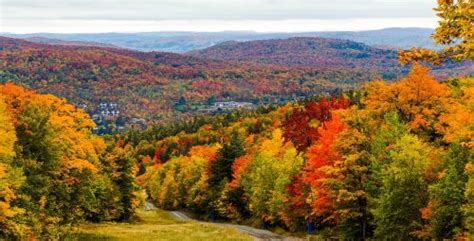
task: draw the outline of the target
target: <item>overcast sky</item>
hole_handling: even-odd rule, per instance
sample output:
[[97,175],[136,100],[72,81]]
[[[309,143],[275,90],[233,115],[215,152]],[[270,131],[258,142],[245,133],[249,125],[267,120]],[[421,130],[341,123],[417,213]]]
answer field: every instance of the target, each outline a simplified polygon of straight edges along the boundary
[[252,30],[262,32],[291,32],[329,30],[356,30],[377,29],[387,27],[434,27],[436,23],[436,18],[432,9],[435,5],[436,0],[0,0],[0,32],[30,33],[35,32],[129,32],[152,31],[212,31],[235,30]]

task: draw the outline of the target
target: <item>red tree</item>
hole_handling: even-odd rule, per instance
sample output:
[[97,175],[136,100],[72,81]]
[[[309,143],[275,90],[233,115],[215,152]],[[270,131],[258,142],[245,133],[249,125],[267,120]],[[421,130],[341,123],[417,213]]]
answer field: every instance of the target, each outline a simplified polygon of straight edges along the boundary
[[319,102],[313,101],[309,103],[302,109],[295,109],[286,119],[283,123],[283,129],[284,131],[283,136],[286,141],[292,141],[299,152],[304,151],[312,144],[319,139],[318,128],[320,126],[325,122],[331,119],[331,110],[348,108],[350,105],[350,101],[341,96],[338,98],[331,97],[329,101],[326,98],[322,97]]
[[330,121],[325,122],[325,124],[318,129],[319,141],[310,147],[307,154],[308,160],[304,172],[304,182],[310,184],[312,196],[312,212],[315,216],[324,218],[325,221],[332,222],[334,221],[334,205],[333,198],[331,195],[331,189],[326,185],[328,180],[334,178],[328,170],[333,167],[335,162],[341,158],[338,152],[334,149],[333,145],[339,133],[343,131],[347,126],[341,121],[340,116],[334,115]]

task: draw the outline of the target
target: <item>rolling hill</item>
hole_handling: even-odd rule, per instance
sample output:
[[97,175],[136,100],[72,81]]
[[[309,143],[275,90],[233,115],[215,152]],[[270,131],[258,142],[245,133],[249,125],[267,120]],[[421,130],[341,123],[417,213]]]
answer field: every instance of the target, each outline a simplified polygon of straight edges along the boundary
[[254,62],[264,64],[271,64],[287,66],[297,66],[308,67],[315,66],[325,68],[359,68],[363,66],[378,69],[394,68],[399,65],[397,64],[397,51],[374,48],[364,44],[347,40],[320,38],[300,37],[296,38],[239,42],[234,41],[226,42],[201,50],[192,51],[187,54],[198,58],[244,62]]
[[211,97],[217,100],[236,100],[257,101],[270,98],[289,98],[294,95],[307,95],[339,89],[348,89],[359,83],[374,79],[379,73],[370,69],[360,70],[347,69],[327,70],[320,68],[302,68],[208,60],[171,53],[157,52],[141,52],[124,49],[77,46],[65,46],[33,43],[25,40],[1,37],[0,42],[0,82],[15,82],[32,88],[44,93],[50,93],[66,98],[76,105],[84,107],[92,114],[100,113],[99,103],[113,103],[119,105],[120,115],[127,121],[136,118],[143,118],[152,122],[170,118],[182,114],[173,109],[174,102],[182,97],[186,99],[188,104],[197,103],[204,103]]
[[101,43],[89,41],[68,41],[62,40],[43,37],[30,37],[25,39],[25,40],[36,43],[54,45],[75,46],[85,46],[94,47],[115,48],[120,48],[116,46],[111,44]]
[[[188,55],[162,52],[142,52],[126,49],[89,46],[40,44],[19,39],[0,37],[0,83],[12,82],[35,89],[41,93],[49,93],[65,98],[72,103],[87,110],[97,123],[123,125],[132,123],[157,123],[194,114],[214,101],[248,101],[256,103],[274,103],[312,95],[356,88],[362,83],[378,78],[392,80],[405,74],[406,69],[398,65],[395,51],[376,49],[363,44],[342,40],[315,38],[298,38],[240,43],[229,42]],[[443,67],[434,72],[443,75],[473,73],[472,65],[464,65],[448,71]]]

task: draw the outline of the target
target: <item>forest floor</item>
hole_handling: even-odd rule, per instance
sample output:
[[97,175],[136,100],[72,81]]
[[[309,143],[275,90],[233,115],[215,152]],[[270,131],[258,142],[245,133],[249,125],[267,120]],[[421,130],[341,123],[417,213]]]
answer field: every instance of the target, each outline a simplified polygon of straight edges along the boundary
[[79,241],[86,240],[121,240],[125,241],[138,240],[142,241],[161,240],[192,241],[196,240],[217,241],[240,241],[255,240],[255,238],[244,233],[231,226],[225,226],[191,220],[184,220],[181,218],[177,218],[171,213],[158,209],[147,209],[138,211],[138,217],[140,221],[136,223],[111,223],[89,224],[83,224],[76,228],[75,232],[65,240],[75,240]]

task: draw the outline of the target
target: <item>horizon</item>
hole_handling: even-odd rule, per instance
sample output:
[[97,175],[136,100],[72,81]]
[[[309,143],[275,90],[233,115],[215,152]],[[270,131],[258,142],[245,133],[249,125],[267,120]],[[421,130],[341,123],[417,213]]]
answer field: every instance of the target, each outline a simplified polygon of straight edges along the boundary
[[171,30],[153,31],[133,31],[125,32],[127,31],[120,32],[116,31],[108,32],[29,32],[25,33],[11,32],[0,32],[0,35],[40,35],[44,34],[59,35],[83,35],[92,34],[90,35],[101,34],[146,34],[161,33],[190,34],[194,33],[198,34],[208,34],[231,33],[246,33],[259,35],[270,34],[303,34],[312,33],[335,32],[368,32],[372,31],[393,30],[397,29],[404,30],[412,29],[427,30],[434,30],[436,27],[384,27],[382,28],[369,29],[357,30],[332,30],[298,31],[294,32],[282,31],[268,31],[242,30],[229,30],[207,31],[176,30],[176,31]]
[[300,0],[230,0],[226,1],[212,0],[182,0],[178,1],[160,0],[138,0],[134,1],[124,0],[113,1],[107,0],[70,0],[66,1],[54,0],[46,0],[39,2],[32,0],[2,0],[0,4],[0,32],[5,33],[23,34],[40,33],[109,33],[113,32],[124,33],[151,32],[211,32],[234,31],[254,31],[258,33],[340,31],[363,31],[397,27],[404,28],[409,27],[432,28],[436,26],[438,19],[431,9],[435,6],[435,1],[419,0],[351,0],[320,1]]
[[[368,31],[398,28],[425,28],[434,29],[437,23],[437,19],[433,18],[357,18],[353,19],[340,19],[324,20],[320,19],[296,20],[260,20],[224,21],[195,20],[193,21],[174,20],[152,21],[123,21],[93,20],[69,21],[65,24],[66,28],[49,25],[37,30],[34,28],[5,28],[3,25],[0,29],[0,33],[19,34],[39,34],[43,33],[66,34],[130,33],[181,32],[209,33],[228,32],[252,32],[260,34],[271,33],[297,33],[320,32],[335,32],[346,31],[351,32]],[[99,26],[95,28],[90,26]]]

